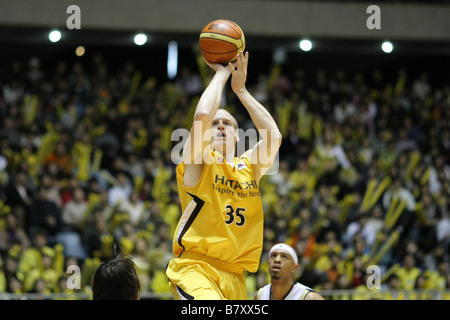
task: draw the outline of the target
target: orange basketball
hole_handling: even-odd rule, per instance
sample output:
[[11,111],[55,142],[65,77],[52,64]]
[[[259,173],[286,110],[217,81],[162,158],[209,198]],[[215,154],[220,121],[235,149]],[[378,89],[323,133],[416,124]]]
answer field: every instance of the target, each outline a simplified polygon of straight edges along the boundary
[[211,22],[206,25],[200,34],[199,39],[199,45],[202,53],[206,60],[212,63],[217,63],[226,64],[234,60],[238,52],[245,50],[245,39],[244,34],[240,27],[234,22],[229,20],[219,19]]

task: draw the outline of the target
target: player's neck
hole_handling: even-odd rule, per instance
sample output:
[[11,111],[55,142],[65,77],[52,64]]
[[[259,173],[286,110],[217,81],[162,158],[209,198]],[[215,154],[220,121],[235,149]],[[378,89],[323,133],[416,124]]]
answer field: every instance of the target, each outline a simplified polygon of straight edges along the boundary
[[271,285],[271,300],[281,300],[285,298],[288,294],[290,290],[291,290],[294,283],[292,280],[284,281],[280,279],[278,280],[272,280]]
[[230,163],[234,163],[234,154],[235,154],[234,150],[230,150],[230,152],[227,152],[227,148],[223,148],[220,146],[216,146],[214,147],[215,151],[219,152],[224,158],[226,162]]

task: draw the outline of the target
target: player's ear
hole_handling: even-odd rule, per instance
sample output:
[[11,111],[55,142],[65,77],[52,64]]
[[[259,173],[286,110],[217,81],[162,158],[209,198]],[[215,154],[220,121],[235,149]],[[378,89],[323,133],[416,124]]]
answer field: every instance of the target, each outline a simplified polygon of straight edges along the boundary
[[235,130],[235,141],[236,143],[240,141],[239,134],[239,130]]
[[299,267],[299,265],[298,264],[294,264],[292,267],[292,271],[293,273],[297,271]]

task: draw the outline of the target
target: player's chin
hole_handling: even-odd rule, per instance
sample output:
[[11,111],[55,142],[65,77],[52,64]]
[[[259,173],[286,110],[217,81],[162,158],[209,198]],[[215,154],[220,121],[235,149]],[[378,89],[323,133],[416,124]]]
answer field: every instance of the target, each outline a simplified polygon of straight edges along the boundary
[[270,275],[273,280],[277,280],[281,278],[280,274],[277,272],[272,271],[271,270]]

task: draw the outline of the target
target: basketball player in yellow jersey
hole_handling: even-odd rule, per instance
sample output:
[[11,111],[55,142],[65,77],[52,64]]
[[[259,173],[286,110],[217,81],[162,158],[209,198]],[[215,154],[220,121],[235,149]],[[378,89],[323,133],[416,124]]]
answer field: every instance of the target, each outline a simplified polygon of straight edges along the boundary
[[[182,160],[177,167],[177,181],[182,210],[182,214],[174,234],[173,243],[173,252],[177,257],[170,261],[166,271],[175,299],[222,299],[243,300],[248,299],[243,271],[257,272],[262,249],[263,227],[263,214],[259,183],[260,179],[273,164],[280,146],[282,137],[275,122],[270,114],[247,90],[245,86],[247,74],[248,55],[241,52],[237,55],[235,63],[226,65],[206,63],[216,72],[202,95],[195,110],[194,122],[183,150]],[[234,117],[228,112],[219,108],[224,87],[230,76],[232,89],[248,112],[257,129],[263,138],[253,147],[238,157],[234,157],[238,140],[238,126]]]

